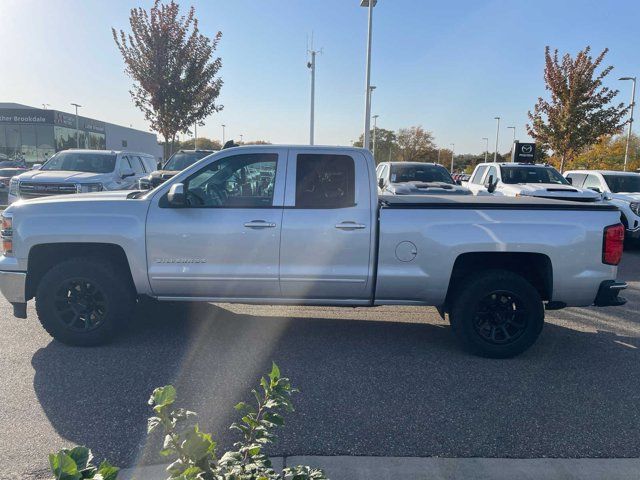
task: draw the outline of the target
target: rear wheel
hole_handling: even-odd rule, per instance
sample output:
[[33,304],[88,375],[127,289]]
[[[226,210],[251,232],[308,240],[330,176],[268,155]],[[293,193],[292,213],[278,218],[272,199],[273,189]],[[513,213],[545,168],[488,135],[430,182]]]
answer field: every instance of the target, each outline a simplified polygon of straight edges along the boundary
[[51,268],[40,281],[36,294],[36,309],[40,322],[50,335],[62,343],[80,346],[91,346],[106,343],[118,333],[121,324],[131,315],[135,302],[135,294],[128,278],[123,272],[103,260],[92,258],[75,258],[61,263]]
[[544,322],[544,307],[538,291],[521,276],[508,271],[493,270],[478,275],[462,284],[456,289],[449,315],[452,329],[466,350],[477,355],[494,358],[506,358],[515,356],[527,350],[538,338]]

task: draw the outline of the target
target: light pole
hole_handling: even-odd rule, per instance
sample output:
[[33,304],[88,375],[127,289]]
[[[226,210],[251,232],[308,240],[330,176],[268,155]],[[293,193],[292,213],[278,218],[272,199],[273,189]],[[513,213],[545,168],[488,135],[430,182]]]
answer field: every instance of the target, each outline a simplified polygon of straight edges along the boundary
[[632,82],[632,93],[630,113],[630,117],[628,127],[627,137],[626,141],[624,163],[624,171],[627,171],[628,156],[629,152],[630,139],[632,131],[633,115],[635,100],[636,77],[621,77],[619,80],[625,81],[630,79]]
[[76,148],[79,148],[79,131],[78,112],[78,108],[83,106],[76,103],[71,103],[71,105],[75,107],[75,118],[76,138]]
[[311,83],[310,116],[310,145],[314,145],[314,133],[315,111],[315,76],[316,54],[320,52],[313,50],[313,39],[312,41],[311,50],[308,51],[311,55],[311,61],[307,63],[307,67],[311,70]]
[[506,128],[508,129],[512,129],[513,131],[513,141],[511,145],[510,152],[510,153],[513,159],[513,148],[515,143],[516,133],[516,127],[514,126],[510,126]]
[[198,122],[194,123],[194,150],[197,150],[197,123]]
[[486,141],[486,146],[484,154],[484,161],[486,164],[487,160],[489,144],[489,139],[490,138],[486,137],[481,138]]
[[[372,98],[373,91],[378,87],[372,85],[370,86],[369,87],[369,94],[368,98],[369,106],[369,112],[371,112]],[[371,144],[369,141],[366,145],[366,148],[369,149]]]
[[240,143],[244,142],[243,141],[243,134],[241,134],[239,135],[240,139]]
[[43,105],[43,109],[46,110],[49,105],[50,107],[50,104],[46,103],[41,104]]
[[441,149],[439,148],[438,147],[437,163],[440,164]]
[[498,145],[499,139],[499,137],[500,117],[498,116],[494,117],[494,119],[497,120],[496,138],[495,147],[494,158],[494,162],[497,162]]
[[372,38],[372,27],[373,7],[377,4],[377,0],[360,0],[360,7],[368,7],[368,29],[367,52],[366,58],[365,93],[364,131],[363,144],[367,149],[369,148],[370,134],[370,116],[371,112],[370,95],[371,54]]
[[451,169],[450,171],[452,175],[454,172],[454,157],[455,143],[451,143],[452,150],[451,165]]
[[222,129],[222,145],[224,148],[225,142],[225,129],[226,125],[224,124],[221,125]]
[[375,161],[376,146],[376,142],[377,122],[377,118],[380,116],[376,114],[372,116],[373,120],[374,120],[373,133],[373,137],[372,154]]

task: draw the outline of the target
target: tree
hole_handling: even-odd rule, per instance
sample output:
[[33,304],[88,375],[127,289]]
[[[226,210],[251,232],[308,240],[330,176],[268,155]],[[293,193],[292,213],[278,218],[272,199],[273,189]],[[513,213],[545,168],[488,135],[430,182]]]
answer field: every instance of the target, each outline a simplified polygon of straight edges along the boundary
[[407,128],[399,129],[397,136],[397,143],[400,150],[400,159],[403,161],[437,161],[437,151],[435,147],[434,140],[432,133],[423,129],[420,125]]
[[[199,137],[197,140],[197,145],[198,149],[207,150],[218,150],[222,149],[222,145],[218,140],[214,140],[203,137]],[[185,150],[190,150],[194,149],[194,139],[192,138],[185,141],[180,142],[179,148]]]
[[564,170],[565,164],[583,149],[594,143],[602,136],[618,133],[626,123],[622,121],[629,108],[622,103],[615,105],[610,104],[619,92],[602,86],[602,80],[613,70],[612,66],[604,68],[600,73],[596,73],[609,49],[603,50],[594,60],[590,55],[589,45],[572,59],[571,54],[565,54],[560,61],[557,48],[552,55],[548,45],[545,50],[545,65],[544,76],[546,90],[550,91],[551,97],[549,101],[540,97],[533,110],[527,113],[532,124],[527,124],[527,130],[530,136],[552,150],[560,159],[560,171]]
[[126,72],[135,82],[130,93],[136,106],[141,109],[152,128],[164,137],[165,157],[169,154],[167,147],[169,143],[172,151],[177,133],[189,133],[194,124],[201,124],[206,117],[221,110],[224,106],[216,104],[223,82],[217,75],[222,63],[220,58],[212,58],[222,34],[218,32],[213,39],[200,34],[194,8],[190,8],[186,16],[180,14],[179,5],[173,0],[166,4],[156,0],[149,12],[141,8],[131,9],[129,21],[132,34],[112,29],[113,38],[124,59]]
[[[375,132],[376,144],[375,158],[376,164],[385,161],[394,161],[396,158],[391,156],[398,153],[397,142],[397,138],[395,132],[378,127]],[[360,134],[359,141],[353,142],[353,146],[362,147],[364,139]],[[370,133],[373,146],[373,141],[374,133],[372,128]]]
[[[571,169],[622,170],[624,162],[624,157],[626,141],[626,137],[623,135],[619,136],[609,136],[603,137],[595,144],[574,158],[570,165]],[[637,157],[640,150],[640,139],[637,135],[633,134],[631,138],[628,171],[636,171],[640,166],[640,158]]]

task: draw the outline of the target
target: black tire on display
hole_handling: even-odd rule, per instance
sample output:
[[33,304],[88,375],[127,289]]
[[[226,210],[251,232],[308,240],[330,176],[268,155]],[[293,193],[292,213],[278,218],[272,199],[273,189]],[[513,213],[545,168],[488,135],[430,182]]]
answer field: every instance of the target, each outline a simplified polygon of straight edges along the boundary
[[36,310],[41,324],[52,337],[65,344],[77,346],[94,346],[109,342],[119,331],[121,326],[132,314],[135,303],[135,292],[126,273],[107,262],[97,258],[72,258],[53,266],[42,278],[36,291]]
[[491,270],[476,275],[459,285],[454,292],[449,315],[452,329],[464,348],[475,355],[492,358],[506,358],[513,357],[527,350],[537,339],[542,329],[544,321],[544,305],[537,290],[522,276],[505,270]]

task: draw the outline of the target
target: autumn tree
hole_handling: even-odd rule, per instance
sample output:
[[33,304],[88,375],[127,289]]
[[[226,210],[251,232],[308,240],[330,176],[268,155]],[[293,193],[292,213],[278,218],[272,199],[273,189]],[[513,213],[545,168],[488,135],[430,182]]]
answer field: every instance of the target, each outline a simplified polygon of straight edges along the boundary
[[403,161],[435,161],[433,157],[437,158],[437,151],[434,142],[434,138],[431,132],[425,130],[420,126],[414,126],[409,128],[399,129],[397,136],[397,143],[400,150],[400,159]]
[[613,106],[612,102],[619,92],[603,86],[603,79],[614,69],[610,65],[597,73],[609,49],[604,50],[594,59],[590,56],[591,47],[587,47],[572,58],[571,54],[565,54],[560,61],[557,48],[552,54],[548,45],[545,50],[545,68],[544,73],[545,87],[550,93],[550,100],[539,98],[532,112],[528,112],[530,122],[527,126],[528,134],[538,142],[551,149],[560,159],[560,171],[564,170],[565,164],[583,149],[597,141],[601,136],[615,134],[627,123],[622,120],[629,109],[622,103]]
[[131,33],[112,28],[113,38],[124,59],[126,73],[134,80],[130,93],[136,106],[141,109],[153,129],[164,137],[165,157],[170,153],[166,146],[174,147],[177,133],[189,133],[194,124],[201,124],[206,117],[222,109],[222,105],[216,104],[223,82],[217,75],[221,65],[221,58],[212,58],[221,37],[220,31],[212,39],[200,33],[194,7],[190,8],[186,15],[181,15],[179,5],[173,0],[165,4],[157,0],[148,12],[142,8],[131,9],[129,20]]
[[[626,136],[621,135],[619,136],[609,136],[603,137],[596,143],[575,157],[569,166],[573,169],[619,170],[621,170],[624,163],[624,159],[626,140]],[[637,134],[632,134],[630,143],[628,171],[636,171],[640,166],[640,138]]]
[[[385,161],[393,161],[396,159],[393,155],[397,154],[399,150],[397,146],[397,137],[395,132],[382,128],[376,128],[375,135],[376,142],[375,155],[376,164]],[[358,141],[353,142],[353,146],[362,147],[363,143],[363,135],[361,134]],[[374,130],[372,129],[370,133],[371,141],[373,146]]]
[[[197,145],[198,149],[207,150],[220,150],[222,147],[220,141],[207,138],[203,137],[198,137],[197,141]],[[186,140],[179,143],[179,148],[185,150],[190,150],[194,149],[195,144],[193,138]]]

